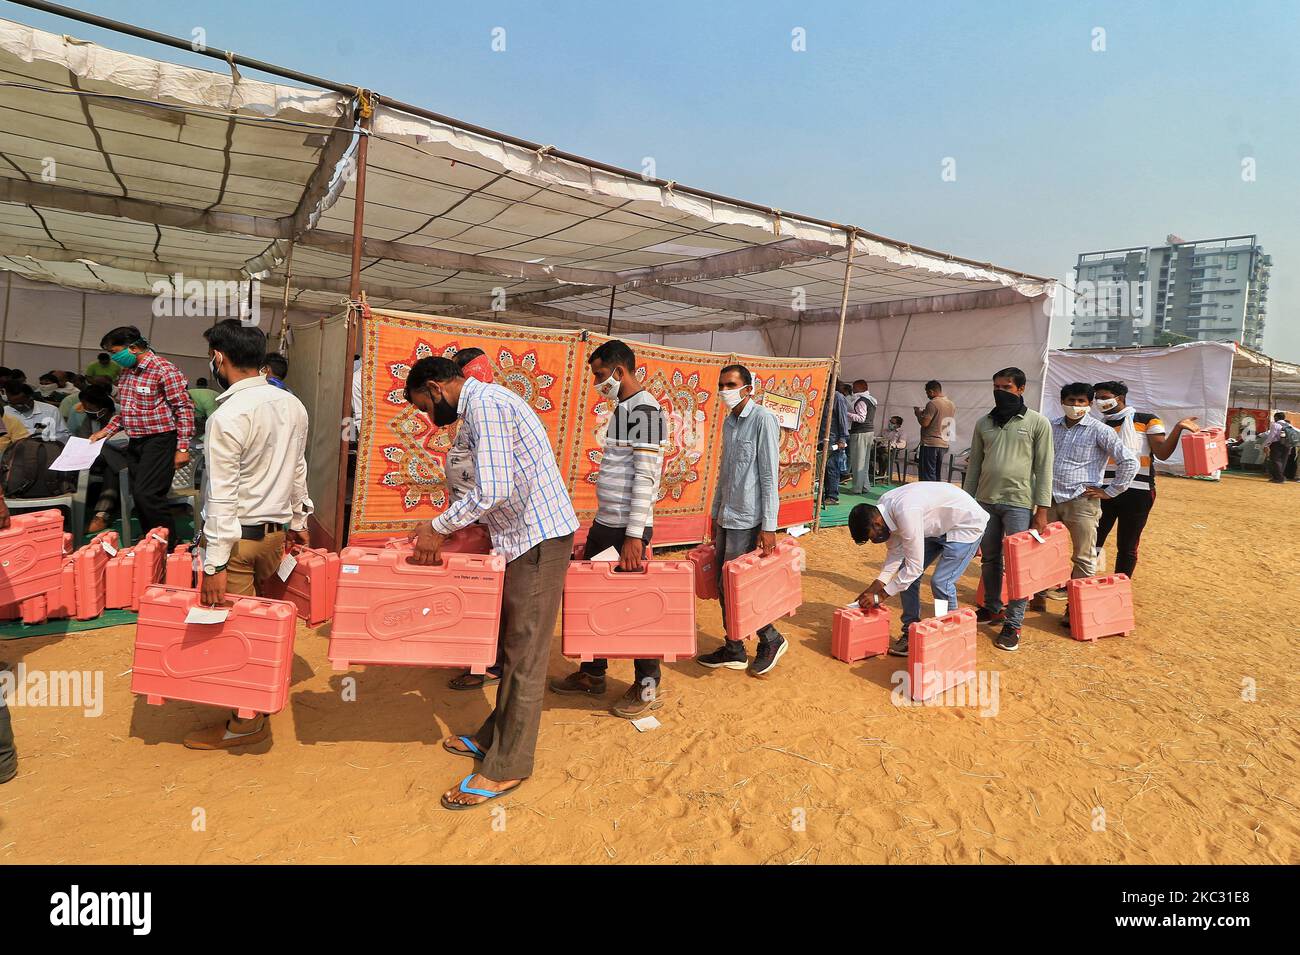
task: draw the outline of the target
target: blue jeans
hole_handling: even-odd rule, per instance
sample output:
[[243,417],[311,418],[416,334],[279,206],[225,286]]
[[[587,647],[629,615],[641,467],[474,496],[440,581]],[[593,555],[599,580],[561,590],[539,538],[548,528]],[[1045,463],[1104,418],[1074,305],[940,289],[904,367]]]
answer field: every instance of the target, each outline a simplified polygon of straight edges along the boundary
[[[958,607],[956,584],[972,559],[981,542],[960,543],[947,541],[946,536],[936,538],[925,538],[922,571],[938,557],[938,562],[931,577],[931,589],[934,599],[946,601],[949,613]],[[907,634],[910,624],[920,620],[920,592],[923,573],[901,594],[903,632]]]
[[918,480],[923,481],[941,481],[941,467],[944,455],[948,452],[945,448],[923,446],[919,447],[918,462]]
[[840,480],[847,471],[847,459],[843,451],[832,450],[827,453],[826,460],[823,494],[823,501],[834,501],[838,500],[840,488]]
[[[1028,530],[1031,523],[1032,511],[1028,508],[1005,504],[988,504],[981,502],[981,506],[990,515],[981,544],[982,564],[982,576],[985,608],[995,613],[1004,609],[1001,597],[1003,581],[1003,566],[1002,543],[1004,537]],[[1008,602],[1005,607],[1005,622],[1018,630],[1021,626],[1029,598],[1022,598]]]
[[[724,621],[726,613],[724,568],[727,563],[756,549],[761,526],[748,529],[728,529],[719,527],[714,542],[716,553],[717,579],[717,588]],[[770,623],[760,628],[757,633],[758,650],[773,644],[780,644],[784,639],[778,630]],[[734,641],[724,637],[727,643],[743,646],[743,641]]]

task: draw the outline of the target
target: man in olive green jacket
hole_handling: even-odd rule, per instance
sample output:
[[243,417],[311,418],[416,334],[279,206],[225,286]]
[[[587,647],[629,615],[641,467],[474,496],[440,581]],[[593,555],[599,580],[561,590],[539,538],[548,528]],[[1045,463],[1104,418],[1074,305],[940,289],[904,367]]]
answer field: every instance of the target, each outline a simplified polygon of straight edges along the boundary
[[1046,527],[1053,486],[1053,440],[1051,424],[1045,416],[1026,407],[1023,398],[1027,378],[1019,368],[1011,367],[1000,370],[993,377],[994,409],[976,423],[964,487],[990,515],[981,544],[983,604],[977,611],[978,622],[1002,626],[993,643],[1001,650],[1017,651],[1027,598],[1002,602],[1003,568],[1002,539],[1007,536],[1032,528],[1040,532]]

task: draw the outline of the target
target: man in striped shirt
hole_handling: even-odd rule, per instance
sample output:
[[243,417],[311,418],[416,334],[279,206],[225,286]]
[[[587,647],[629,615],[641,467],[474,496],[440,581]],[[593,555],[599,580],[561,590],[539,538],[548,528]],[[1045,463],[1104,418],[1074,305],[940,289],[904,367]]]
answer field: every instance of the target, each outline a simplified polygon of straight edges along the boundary
[[174,364],[152,351],[149,343],[135,326],[121,326],[110,331],[101,339],[101,346],[123,370],[116,380],[118,411],[104,428],[89,437],[91,442],[111,437],[119,431],[125,431],[129,440],[126,452],[133,502],[143,529],[166,528],[169,548],[177,544],[168,500],[175,471],[189,462],[195,419],[186,377]]
[[406,398],[442,428],[458,421],[475,466],[474,487],[431,522],[421,522],[412,530],[414,562],[435,565],[447,536],[480,520],[488,527],[495,550],[507,559],[502,601],[501,656],[504,665],[495,708],[473,735],[448,737],[442,744],[450,753],[482,759],[481,768],[442,796],[442,806],[454,810],[472,808],[518,787],[532,772],[542,706],[546,669],[567,567],[578,522],[543,424],[524,400],[509,388],[466,378],[454,360],[434,356],[417,361],[406,377]]
[[[1072,545],[1072,578],[1093,577],[1097,530],[1104,502],[1115,498],[1125,491],[1137,472],[1137,456],[1126,447],[1116,433],[1088,413],[1093,396],[1093,386],[1076,382],[1061,387],[1060,398],[1063,414],[1051,422],[1054,445],[1052,503],[1048,510],[1047,521],[1064,523],[1070,533]],[[1045,594],[1036,594],[1029,609],[1046,610]],[[1111,477],[1102,484],[1108,461],[1115,462]],[[1063,625],[1069,626],[1068,610]]]
[[[667,433],[665,418],[658,401],[642,387],[637,377],[634,351],[621,340],[609,340],[594,350],[588,360],[596,391],[605,399],[617,402],[610,412],[596,484],[597,513],[585,543],[583,558],[589,560],[612,546],[620,551],[619,570],[625,572],[641,571],[653,529],[653,508],[659,492]],[[615,715],[632,720],[661,707],[658,689],[662,677],[659,659],[639,659],[634,662],[635,681],[610,711]],[[550,681],[550,688],[556,693],[602,695],[606,689],[607,660],[599,659],[581,665],[578,671]]]
[[[1142,533],[1155,500],[1154,459],[1167,460],[1178,446],[1182,433],[1199,431],[1198,420],[1195,416],[1181,419],[1168,434],[1161,420],[1156,414],[1138,412],[1127,404],[1128,387],[1123,381],[1107,381],[1094,384],[1094,408],[1103,422],[1114,429],[1124,445],[1139,458],[1138,473],[1123,493],[1102,502],[1102,514],[1098,525],[1097,548],[1103,547],[1112,528],[1118,524],[1114,573],[1133,577]],[[1105,480],[1112,480],[1115,473],[1113,460],[1107,468]]]

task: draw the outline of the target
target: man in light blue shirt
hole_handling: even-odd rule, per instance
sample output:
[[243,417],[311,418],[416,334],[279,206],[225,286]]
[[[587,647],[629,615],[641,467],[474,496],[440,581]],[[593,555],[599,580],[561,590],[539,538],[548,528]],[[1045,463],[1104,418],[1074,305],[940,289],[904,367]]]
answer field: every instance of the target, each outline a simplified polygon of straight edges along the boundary
[[[1089,413],[1094,393],[1092,385],[1075,382],[1062,387],[1060,397],[1063,415],[1052,420],[1053,447],[1052,472],[1052,503],[1049,507],[1047,519],[1065,524],[1071,534],[1073,567],[1071,576],[1075,578],[1094,576],[1097,529],[1101,514],[1101,500],[1114,498],[1126,490],[1138,472],[1139,460],[1113,429]],[[1115,461],[1114,479],[1103,487],[1107,464]],[[1042,593],[1033,598],[1031,609],[1047,609]],[[1063,625],[1068,627],[1068,610]]]
[[[725,366],[719,376],[719,398],[729,412],[723,424],[723,447],[712,511],[712,536],[717,555],[718,593],[725,620],[725,591],[723,569],[726,563],[759,547],[764,557],[774,552],[779,503],[778,491],[780,428],[776,416],[753,399],[752,374],[741,364]],[[771,623],[758,630],[758,648],[753,664],[749,664],[743,640],[728,640],[717,651],[697,657],[698,663],[710,668],[749,669],[756,677],[770,672],[789,645]]]
[[405,397],[441,428],[458,422],[475,465],[474,486],[431,522],[422,522],[413,529],[415,563],[435,564],[447,536],[480,520],[488,527],[495,551],[507,559],[503,591],[500,658],[504,663],[495,707],[475,734],[445,738],[443,748],[455,754],[482,760],[481,768],[442,796],[442,806],[455,811],[475,807],[514,789],[532,774],[550,647],[578,522],[544,426],[527,403],[509,388],[465,377],[455,361],[440,356],[421,359],[408,372]]

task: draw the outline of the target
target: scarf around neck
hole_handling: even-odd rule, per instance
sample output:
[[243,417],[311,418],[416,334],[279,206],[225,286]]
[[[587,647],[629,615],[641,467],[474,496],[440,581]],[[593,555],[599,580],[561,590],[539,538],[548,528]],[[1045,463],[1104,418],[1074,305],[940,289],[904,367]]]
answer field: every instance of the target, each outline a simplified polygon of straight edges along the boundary
[[993,421],[1000,427],[1004,427],[1013,417],[1026,413],[1026,407],[1022,396],[1017,396],[1017,402],[1013,405],[1000,406],[996,404],[989,414]]

